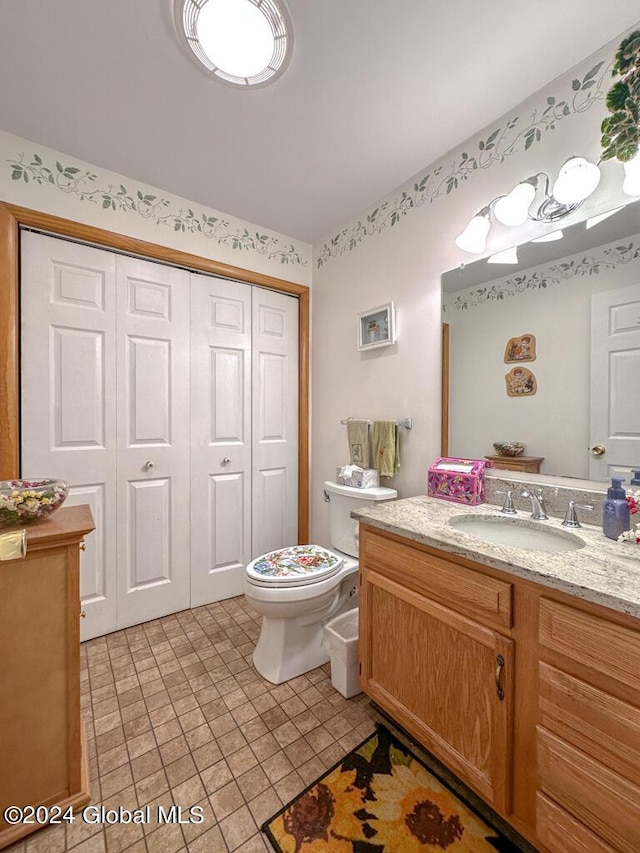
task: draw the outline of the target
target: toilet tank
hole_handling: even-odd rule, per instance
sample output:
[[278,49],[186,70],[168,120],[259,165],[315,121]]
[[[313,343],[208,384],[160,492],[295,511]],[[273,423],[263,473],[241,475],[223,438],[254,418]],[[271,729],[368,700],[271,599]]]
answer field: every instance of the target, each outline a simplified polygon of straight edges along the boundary
[[325,500],[328,504],[330,541],[333,548],[356,558],[358,554],[358,540],[357,535],[358,523],[356,519],[351,518],[350,513],[357,508],[370,505],[376,502],[395,499],[398,491],[390,488],[380,487],[361,489],[336,483],[331,481],[324,481]]

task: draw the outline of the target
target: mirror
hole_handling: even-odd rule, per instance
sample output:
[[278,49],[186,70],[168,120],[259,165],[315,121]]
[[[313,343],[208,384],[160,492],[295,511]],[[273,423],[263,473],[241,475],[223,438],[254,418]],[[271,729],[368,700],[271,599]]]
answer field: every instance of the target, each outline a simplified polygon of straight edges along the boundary
[[492,443],[506,440],[526,444],[522,457],[498,457],[497,467],[603,481],[614,472],[628,479],[629,469],[640,466],[640,201],[564,229],[562,239],[551,242],[534,242],[518,247],[518,263],[507,265],[478,260],[442,275],[443,320],[448,326],[449,345],[443,360],[443,400],[448,400],[448,447],[446,455],[480,459],[498,455]]

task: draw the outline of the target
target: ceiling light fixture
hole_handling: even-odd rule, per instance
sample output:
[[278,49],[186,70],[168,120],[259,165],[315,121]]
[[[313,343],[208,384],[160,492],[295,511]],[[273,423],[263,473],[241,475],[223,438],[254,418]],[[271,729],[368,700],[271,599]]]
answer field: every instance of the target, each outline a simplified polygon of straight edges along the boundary
[[197,0],[174,0],[174,14],[179,34],[189,49],[190,57],[195,57],[200,65],[224,82],[235,86],[253,88],[271,83],[284,73],[292,53],[292,28],[283,0]]
[[[484,252],[492,218],[509,227],[516,227],[525,223],[527,219],[544,222],[553,222],[574,212],[597,187],[600,179],[600,171],[598,166],[581,157],[570,157],[563,165],[550,191],[550,177],[545,173],[538,173],[521,182],[508,194],[494,199],[476,215],[455,242],[460,249],[475,254]],[[531,208],[542,189],[543,198],[531,213]],[[640,185],[640,161],[638,168]]]

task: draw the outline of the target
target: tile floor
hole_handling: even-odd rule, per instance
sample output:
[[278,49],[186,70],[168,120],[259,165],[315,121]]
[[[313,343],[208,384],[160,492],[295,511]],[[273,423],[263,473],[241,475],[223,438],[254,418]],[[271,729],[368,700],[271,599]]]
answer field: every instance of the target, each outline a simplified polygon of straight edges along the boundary
[[240,597],[190,610],[92,640],[82,645],[82,699],[89,746],[92,804],[133,809],[149,804],[153,816],[158,806],[202,807],[205,819],[201,824],[132,824],[96,825],[76,820],[72,825],[48,826],[8,849],[12,853],[120,853],[219,853],[263,853],[272,849],[258,828],[262,823],[374,730],[368,700],[362,695],[346,701],[331,685],[328,664],[276,687],[257,674],[252,664],[252,651],[260,630],[260,617]]

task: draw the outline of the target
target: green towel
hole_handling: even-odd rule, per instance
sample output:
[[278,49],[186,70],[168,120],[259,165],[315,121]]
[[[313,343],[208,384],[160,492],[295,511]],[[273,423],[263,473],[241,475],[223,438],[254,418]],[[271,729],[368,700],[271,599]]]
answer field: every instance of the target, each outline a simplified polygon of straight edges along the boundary
[[349,419],[347,423],[347,429],[350,457],[350,464],[365,468],[370,468],[370,460],[369,421],[360,419]]
[[376,420],[373,424],[373,465],[383,477],[391,477],[398,473],[400,467],[398,429],[396,420]]

